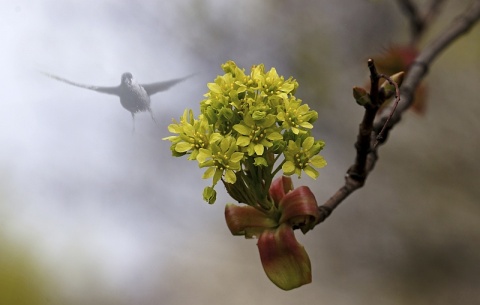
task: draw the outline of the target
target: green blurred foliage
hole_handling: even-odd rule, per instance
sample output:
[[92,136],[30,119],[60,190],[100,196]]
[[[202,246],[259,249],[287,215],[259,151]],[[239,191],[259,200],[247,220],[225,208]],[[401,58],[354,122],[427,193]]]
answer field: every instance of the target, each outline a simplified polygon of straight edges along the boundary
[[26,305],[49,304],[47,288],[47,278],[42,274],[37,261],[35,259],[33,249],[21,244],[8,239],[0,233],[0,305]]

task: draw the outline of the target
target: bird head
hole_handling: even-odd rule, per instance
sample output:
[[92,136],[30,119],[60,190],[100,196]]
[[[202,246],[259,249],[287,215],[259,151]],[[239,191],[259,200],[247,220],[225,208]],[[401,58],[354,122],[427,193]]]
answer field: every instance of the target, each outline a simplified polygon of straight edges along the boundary
[[125,72],[127,73],[123,73],[121,79],[121,83],[124,84],[126,83],[129,84],[132,82],[133,77],[131,73],[129,72]]

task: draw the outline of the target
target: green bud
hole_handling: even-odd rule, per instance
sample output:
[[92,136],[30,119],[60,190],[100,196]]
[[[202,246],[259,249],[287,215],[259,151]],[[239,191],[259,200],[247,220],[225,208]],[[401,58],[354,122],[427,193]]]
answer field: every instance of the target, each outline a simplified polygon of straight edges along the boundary
[[353,95],[358,105],[364,106],[371,103],[371,101],[368,93],[364,88],[358,87],[354,86],[356,87],[353,87]]
[[254,158],[254,165],[256,166],[260,166],[267,167],[268,165],[268,164],[265,158],[261,157],[258,157]]
[[286,141],[282,140],[276,140],[278,141],[273,141],[273,145],[270,149],[273,153],[278,154],[282,153],[285,149],[286,145]]
[[264,111],[254,111],[252,115],[252,119],[255,120],[261,120],[265,118],[266,116],[266,112]]
[[216,199],[216,192],[213,187],[209,186],[207,187],[205,187],[203,193],[203,199],[210,204],[211,204],[215,203]]
[[[396,91],[395,86],[391,84],[390,84],[388,80],[386,80],[381,86],[379,90],[380,92],[381,97],[385,100],[390,98],[395,95]],[[400,87],[403,81],[404,75],[405,73],[402,71],[390,76],[391,80],[395,82],[400,89]]]

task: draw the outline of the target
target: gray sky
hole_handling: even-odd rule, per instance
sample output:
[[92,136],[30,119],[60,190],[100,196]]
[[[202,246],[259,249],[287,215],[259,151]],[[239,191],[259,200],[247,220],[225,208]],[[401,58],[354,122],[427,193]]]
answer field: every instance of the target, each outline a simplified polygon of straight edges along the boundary
[[[187,56],[168,29],[173,23],[169,14],[152,13],[152,11],[172,11],[172,6],[167,2],[162,4],[109,1],[18,1],[3,4],[1,35],[2,42],[1,63],[4,68],[0,98],[2,102],[0,140],[2,147],[0,154],[2,192],[8,200],[1,205],[5,218],[1,220],[6,229],[27,240],[60,280],[78,288],[89,283],[85,270],[117,289],[130,285],[133,277],[146,271],[149,258],[159,256],[166,259],[175,253],[165,250],[179,248],[184,242],[174,234],[174,226],[188,227],[191,216],[206,214],[208,207],[199,204],[202,185],[195,176],[195,185],[188,183],[190,175],[180,175],[195,166],[169,158],[169,144],[160,138],[168,135],[166,128],[172,117],[182,113],[182,109],[200,100],[202,92],[193,85],[200,79],[191,80],[152,98],[153,110],[160,122],[158,128],[147,114],[137,115],[137,131],[132,135],[130,114],[120,106],[119,98],[70,86],[44,77],[37,70],[47,71],[86,84],[112,86],[119,84],[122,72],[131,71],[139,82],[154,82],[183,76],[196,71],[189,65]],[[190,208],[183,211],[171,211],[172,205],[180,203]],[[172,166],[178,166],[179,174],[172,175]],[[215,219],[223,226],[223,219]],[[55,272],[58,267],[64,272]]]

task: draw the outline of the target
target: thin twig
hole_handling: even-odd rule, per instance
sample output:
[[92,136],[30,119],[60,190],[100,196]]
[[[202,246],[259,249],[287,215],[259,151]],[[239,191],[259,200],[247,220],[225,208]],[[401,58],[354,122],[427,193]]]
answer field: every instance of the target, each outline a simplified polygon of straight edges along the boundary
[[397,0],[399,5],[409,20],[411,36],[411,44],[414,45],[419,41],[425,31],[429,26],[432,22],[438,13],[441,7],[445,0],[432,0],[427,7],[426,11],[423,15],[416,5],[410,0]]
[[[471,6],[461,15],[456,18],[437,38],[420,53],[411,66],[402,84],[400,91],[401,97],[401,101],[386,130],[386,134],[396,124],[400,121],[403,112],[409,108],[413,101],[413,97],[415,90],[423,78],[427,73],[431,64],[441,52],[445,50],[451,43],[461,36],[469,31],[475,23],[479,21],[480,17],[480,0],[475,0]],[[391,110],[391,105],[383,109],[382,113],[377,120],[383,126],[381,122],[385,120],[387,115]]]
[[[378,115],[371,134],[371,140],[373,144],[376,140],[376,137],[385,126],[383,139],[379,144],[385,143],[389,132],[400,120],[402,115],[409,107],[412,103],[413,99],[413,94],[420,82],[426,74],[433,60],[455,40],[470,30],[480,18],[480,0],[475,0],[471,6],[461,15],[452,22],[443,33],[438,36],[434,41],[421,52],[411,67],[403,82],[400,92],[401,99],[398,103],[398,107],[394,105],[387,107]],[[365,167],[365,176],[361,181],[354,179],[347,173],[345,180],[345,184],[329,199],[324,204],[319,207],[320,217],[318,222],[323,222],[339,204],[343,202],[349,195],[359,188],[363,186],[368,175],[373,169],[377,160],[377,153],[378,147],[372,147],[367,156]],[[393,107],[397,107],[397,111],[391,112]],[[354,168],[359,165],[354,164],[351,168]],[[362,132],[360,129],[359,136]]]
[[405,13],[410,22],[411,34],[412,40],[421,35],[425,27],[424,18],[422,18],[417,6],[410,0],[397,0],[397,1],[401,8]]

